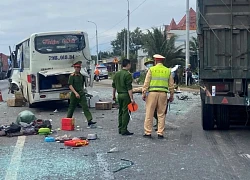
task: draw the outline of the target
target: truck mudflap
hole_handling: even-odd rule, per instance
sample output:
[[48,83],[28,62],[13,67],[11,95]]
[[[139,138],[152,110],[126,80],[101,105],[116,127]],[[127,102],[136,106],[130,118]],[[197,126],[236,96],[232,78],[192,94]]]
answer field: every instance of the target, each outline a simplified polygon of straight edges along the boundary
[[250,98],[246,97],[248,98],[240,97],[235,97],[219,96],[205,96],[205,104],[209,104],[226,105],[231,105],[246,106],[250,106]]

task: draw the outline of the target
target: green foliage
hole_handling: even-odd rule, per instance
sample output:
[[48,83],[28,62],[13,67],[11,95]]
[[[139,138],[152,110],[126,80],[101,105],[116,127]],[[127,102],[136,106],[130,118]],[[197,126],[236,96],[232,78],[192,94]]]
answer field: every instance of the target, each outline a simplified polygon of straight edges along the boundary
[[166,33],[160,28],[153,28],[152,31],[148,30],[147,29],[147,33],[145,36],[144,48],[148,51],[148,55],[151,57],[155,54],[160,54],[166,57],[165,62],[164,60],[164,65],[168,67],[171,67],[176,64],[183,64],[184,62],[185,61],[181,58],[183,48],[182,46],[176,47],[175,48],[175,44],[177,36],[174,35],[172,36],[168,39]]
[[190,54],[192,55],[196,55],[197,53],[198,48],[199,46],[197,38],[193,37],[192,36],[190,43]]
[[[127,31],[126,29],[122,29],[121,32],[118,32],[115,40],[111,41],[111,45],[113,46],[113,51],[114,55],[118,56],[119,55],[124,55],[124,51],[127,52]],[[130,54],[136,54],[137,50],[142,46],[143,42],[143,37],[144,35],[138,26],[133,32],[130,32],[130,44],[129,46],[130,50]],[[125,42],[125,48],[124,45],[124,40]]]
[[142,72],[140,75],[140,77],[138,79],[137,83],[140,84],[144,84],[144,83],[146,76],[146,72]]

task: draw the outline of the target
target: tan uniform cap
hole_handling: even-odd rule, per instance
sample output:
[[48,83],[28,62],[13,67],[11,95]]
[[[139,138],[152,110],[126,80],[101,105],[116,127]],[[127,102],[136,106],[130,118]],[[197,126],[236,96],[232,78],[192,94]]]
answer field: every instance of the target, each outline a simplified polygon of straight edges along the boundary
[[156,60],[161,60],[165,59],[165,57],[161,55],[157,54],[156,54],[152,56],[154,57],[153,58]]

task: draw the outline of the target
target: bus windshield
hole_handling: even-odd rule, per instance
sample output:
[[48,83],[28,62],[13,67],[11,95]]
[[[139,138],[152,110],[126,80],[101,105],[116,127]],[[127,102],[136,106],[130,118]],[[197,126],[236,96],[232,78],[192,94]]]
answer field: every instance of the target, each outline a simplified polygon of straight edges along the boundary
[[35,37],[35,50],[41,53],[57,53],[74,52],[83,50],[85,47],[85,43],[84,36],[82,35],[70,35],[66,34],[68,35],[53,35],[39,36]]

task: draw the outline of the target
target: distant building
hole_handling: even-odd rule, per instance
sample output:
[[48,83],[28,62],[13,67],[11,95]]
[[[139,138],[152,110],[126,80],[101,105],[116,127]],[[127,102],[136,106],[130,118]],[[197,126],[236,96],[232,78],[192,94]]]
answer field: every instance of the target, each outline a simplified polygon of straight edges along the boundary
[[144,64],[145,60],[148,55],[148,53],[144,52],[144,50],[143,49],[139,49],[137,52],[137,65],[136,70],[138,71],[145,70],[145,68]]
[[[185,46],[186,38],[186,15],[179,21],[178,25],[174,19],[173,18],[170,24],[165,26],[165,30],[167,34],[168,39],[169,38],[174,35],[177,35],[176,46],[181,46],[181,45]],[[193,37],[197,38],[196,27],[196,13],[191,7],[190,10],[190,39]]]

